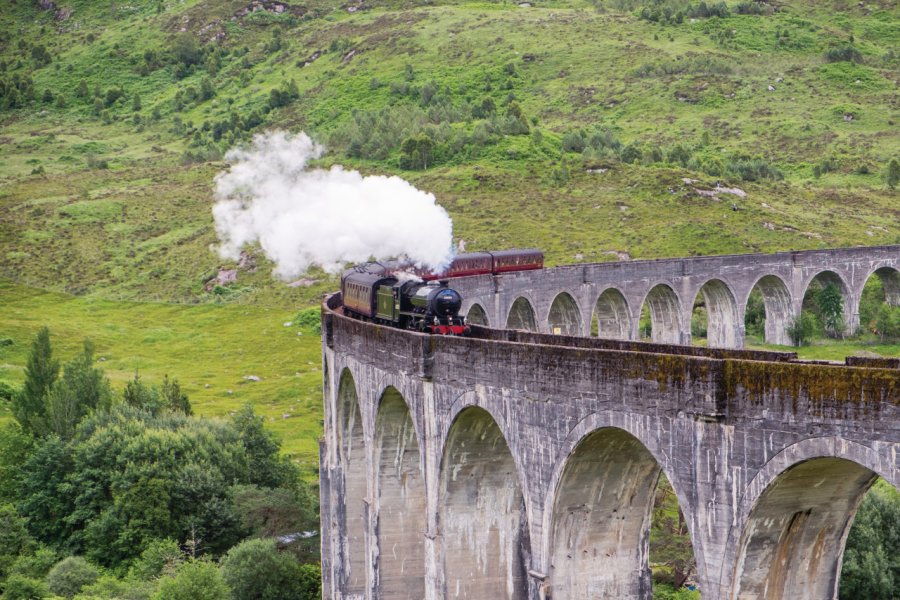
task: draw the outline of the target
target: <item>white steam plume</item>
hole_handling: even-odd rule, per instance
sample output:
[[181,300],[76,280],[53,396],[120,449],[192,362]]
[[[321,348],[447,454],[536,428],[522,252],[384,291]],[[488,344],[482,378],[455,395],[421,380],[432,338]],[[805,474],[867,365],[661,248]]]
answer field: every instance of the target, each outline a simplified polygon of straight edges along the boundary
[[404,256],[417,265],[438,269],[449,264],[452,256],[452,222],[445,210],[437,204],[433,195],[419,190],[399,177],[367,176],[335,166],[328,170],[307,168],[308,162],[322,155],[323,148],[303,133],[293,136],[283,132],[255,135],[251,148],[230,150],[225,157],[233,166],[215,178],[217,203],[213,208],[215,226],[221,243],[217,250],[223,258],[237,259],[243,246],[256,242],[276,265],[274,274],[286,280],[300,275],[314,264],[330,272],[338,272],[345,263]]

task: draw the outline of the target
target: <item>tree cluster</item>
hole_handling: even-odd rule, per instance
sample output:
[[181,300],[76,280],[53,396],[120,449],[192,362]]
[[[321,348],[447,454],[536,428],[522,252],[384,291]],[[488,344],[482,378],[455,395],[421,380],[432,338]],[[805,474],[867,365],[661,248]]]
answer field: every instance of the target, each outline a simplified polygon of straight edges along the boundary
[[[194,418],[189,400],[176,379],[165,378],[160,386],[148,385],[137,374],[120,395],[113,391],[103,371],[95,365],[92,345],[86,341],[82,352],[62,368],[53,353],[46,327],[35,337],[27,365],[24,386],[11,399],[16,422],[0,430],[0,587],[4,599],[61,596],[66,598],[139,600],[181,598],[242,599],[318,598],[318,565],[302,565],[302,560],[315,559],[313,550],[297,544],[283,550],[275,539],[316,528],[316,503],[294,465],[280,456],[280,446],[248,405],[227,421]],[[264,579],[269,587],[256,585]]]

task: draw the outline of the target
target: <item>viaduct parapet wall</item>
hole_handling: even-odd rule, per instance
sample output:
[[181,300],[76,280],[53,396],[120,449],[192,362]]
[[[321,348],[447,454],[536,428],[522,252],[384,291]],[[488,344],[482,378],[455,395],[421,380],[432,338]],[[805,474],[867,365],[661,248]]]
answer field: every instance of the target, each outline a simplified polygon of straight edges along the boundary
[[[859,366],[802,363],[789,353],[691,348],[475,327],[470,338],[430,336],[356,321],[341,314],[338,295],[323,306],[324,436],[320,447],[323,579],[325,599],[448,600],[651,598],[648,534],[653,500],[660,473],[671,483],[687,523],[697,564],[697,580],[704,599],[835,599],[844,542],[858,504],[878,475],[900,487],[900,371],[889,361],[857,362]],[[539,311],[550,311],[554,295],[565,289],[584,306],[596,300],[615,272],[631,283],[616,283],[628,299],[664,281],[685,298],[702,287],[715,263],[736,297],[744,299],[763,272],[780,276],[794,301],[824,264],[854,288],[870,274],[897,262],[895,248],[775,255],[789,259],[789,266],[759,268],[737,257],[568,267],[535,273],[465,282],[456,289],[480,290],[489,320],[505,313],[518,297],[526,294]]]
[[863,286],[874,275],[881,278],[888,303],[900,305],[900,245],[858,248],[618,262],[563,266],[543,270],[454,280],[454,286],[462,293],[470,322],[498,327],[581,336],[596,336],[636,341],[641,311],[646,303],[652,322],[652,341],[673,344],[691,344],[691,317],[695,300],[702,299],[708,314],[708,346],[739,348],[744,344],[744,319],[751,291],[758,288],[764,299],[766,316],[765,339],[768,343],[790,345],[787,327],[800,312],[804,296],[812,280],[835,284],[843,296],[844,323],[849,332],[859,327],[859,307]]

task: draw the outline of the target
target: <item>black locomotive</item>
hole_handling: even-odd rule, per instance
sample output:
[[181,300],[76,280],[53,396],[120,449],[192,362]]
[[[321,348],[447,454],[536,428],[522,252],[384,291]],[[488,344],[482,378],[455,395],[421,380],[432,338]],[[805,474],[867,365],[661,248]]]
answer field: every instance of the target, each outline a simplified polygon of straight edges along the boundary
[[469,330],[463,318],[458,315],[463,301],[458,292],[448,287],[446,281],[431,281],[427,283],[416,279],[400,279],[378,262],[355,267],[344,272],[341,282],[344,313],[353,317],[393,326],[441,335],[465,335]]

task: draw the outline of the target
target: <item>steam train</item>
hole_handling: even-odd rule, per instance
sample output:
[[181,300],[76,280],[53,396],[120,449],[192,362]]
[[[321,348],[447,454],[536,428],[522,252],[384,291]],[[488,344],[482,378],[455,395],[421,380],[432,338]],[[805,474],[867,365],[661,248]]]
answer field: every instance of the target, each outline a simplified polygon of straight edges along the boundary
[[439,273],[417,269],[408,263],[396,262],[372,262],[356,266],[344,272],[341,279],[341,289],[344,313],[352,317],[387,325],[441,335],[466,335],[469,331],[464,318],[459,316],[462,298],[457,291],[449,287],[447,279],[471,275],[492,274],[543,268],[543,254],[538,250],[508,250],[504,251],[460,254],[455,257],[448,268]]

